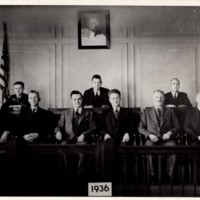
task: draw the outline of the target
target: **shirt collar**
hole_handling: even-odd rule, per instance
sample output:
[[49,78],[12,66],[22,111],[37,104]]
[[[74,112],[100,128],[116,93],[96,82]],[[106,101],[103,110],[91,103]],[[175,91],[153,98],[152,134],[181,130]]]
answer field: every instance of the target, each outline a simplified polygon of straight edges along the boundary
[[114,113],[116,111],[120,112],[118,111],[120,111],[120,106],[113,108]]
[[171,92],[174,97],[175,94],[178,95],[178,90],[177,92],[171,91]]
[[74,109],[74,114],[75,112],[76,114],[77,110],[80,115],[82,113],[82,109],[84,108],[80,107],[78,109]]
[[32,112],[34,109],[35,114],[38,110],[38,107],[32,107],[34,108],[31,107]]
[[95,96],[96,94],[100,96],[100,88],[98,91],[94,89],[93,88],[94,94]]
[[158,107],[154,106],[154,107],[157,112],[158,109],[162,111],[163,109],[163,107]]

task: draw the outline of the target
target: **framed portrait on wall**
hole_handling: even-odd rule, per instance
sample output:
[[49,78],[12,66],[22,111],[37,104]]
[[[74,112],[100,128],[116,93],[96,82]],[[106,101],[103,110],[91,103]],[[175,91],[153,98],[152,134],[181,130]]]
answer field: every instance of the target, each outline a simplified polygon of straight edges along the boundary
[[78,16],[78,45],[79,49],[109,49],[110,47],[110,11],[108,10],[85,10],[83,11],[79,11]]

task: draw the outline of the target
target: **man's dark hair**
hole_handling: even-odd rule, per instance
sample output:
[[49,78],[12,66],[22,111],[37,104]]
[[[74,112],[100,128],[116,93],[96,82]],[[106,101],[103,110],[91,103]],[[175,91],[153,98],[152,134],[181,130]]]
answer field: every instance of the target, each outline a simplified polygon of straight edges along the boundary
[[38,91],[34,90],[32,90],[28,93],[31,94],[29,93],[36,94],[37,94],[37,95],[40,100],[40,95]]
[[72,95],[76,94],[77,95],[78,94],[82,96],[80,97],[83,97],[81,92],[77,91],[78,90],[73,90],[70,94],[71,99],[72,97]]
[[102,81],[101,76],[97,74],[95,74],[94,76],[93,74],[92,80],[95,79],[100,79],[100,81]]
[[108,92],[108,96],[110,97],[110,95],[114,93],[119,95],[121,98],[121,94],[120,91],[116,89],[113,89]]
[[17,85],[21,85],[24,89],[24,83],[22,81],[18,81],[14,83],[13,86]]

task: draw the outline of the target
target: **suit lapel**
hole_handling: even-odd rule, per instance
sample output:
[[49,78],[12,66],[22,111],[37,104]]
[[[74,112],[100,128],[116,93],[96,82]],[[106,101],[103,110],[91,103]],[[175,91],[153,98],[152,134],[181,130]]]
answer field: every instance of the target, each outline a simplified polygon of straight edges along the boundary
[[164,107],[163,108],[162,115],[161,116],[161,120],[160,127],[163,125],[166,118],[168,114],[168,110]]
[[156,111],[154,107],[152,107],[149,113],[151,117],[152,120],[159,126],[158,120],[157,117]]
[[78,121],[78,125],[80,125],[81,121],[83,120],[86,115],[86,110],[84,109],[82,109],[82,112],[79,117]]
[[113,127],[117,127],[117,121],[115,116],[114,111],[113,109],[110,109],[110,114],[111,122],[113,126]]
[[67,128],[68,132],[73,132],[73,116],[74,112],[73,108],[69,108],[71,109],[67,110],[67,112],[65,116],[66,116],[66,120]]

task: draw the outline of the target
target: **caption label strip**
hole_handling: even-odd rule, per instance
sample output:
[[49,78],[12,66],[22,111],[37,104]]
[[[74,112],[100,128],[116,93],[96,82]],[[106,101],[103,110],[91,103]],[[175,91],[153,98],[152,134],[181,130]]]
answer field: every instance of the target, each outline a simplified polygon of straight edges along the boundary
[[112,196],[112,186],[111,182],[100,182],[96,183],[88,183],[88,196]]

